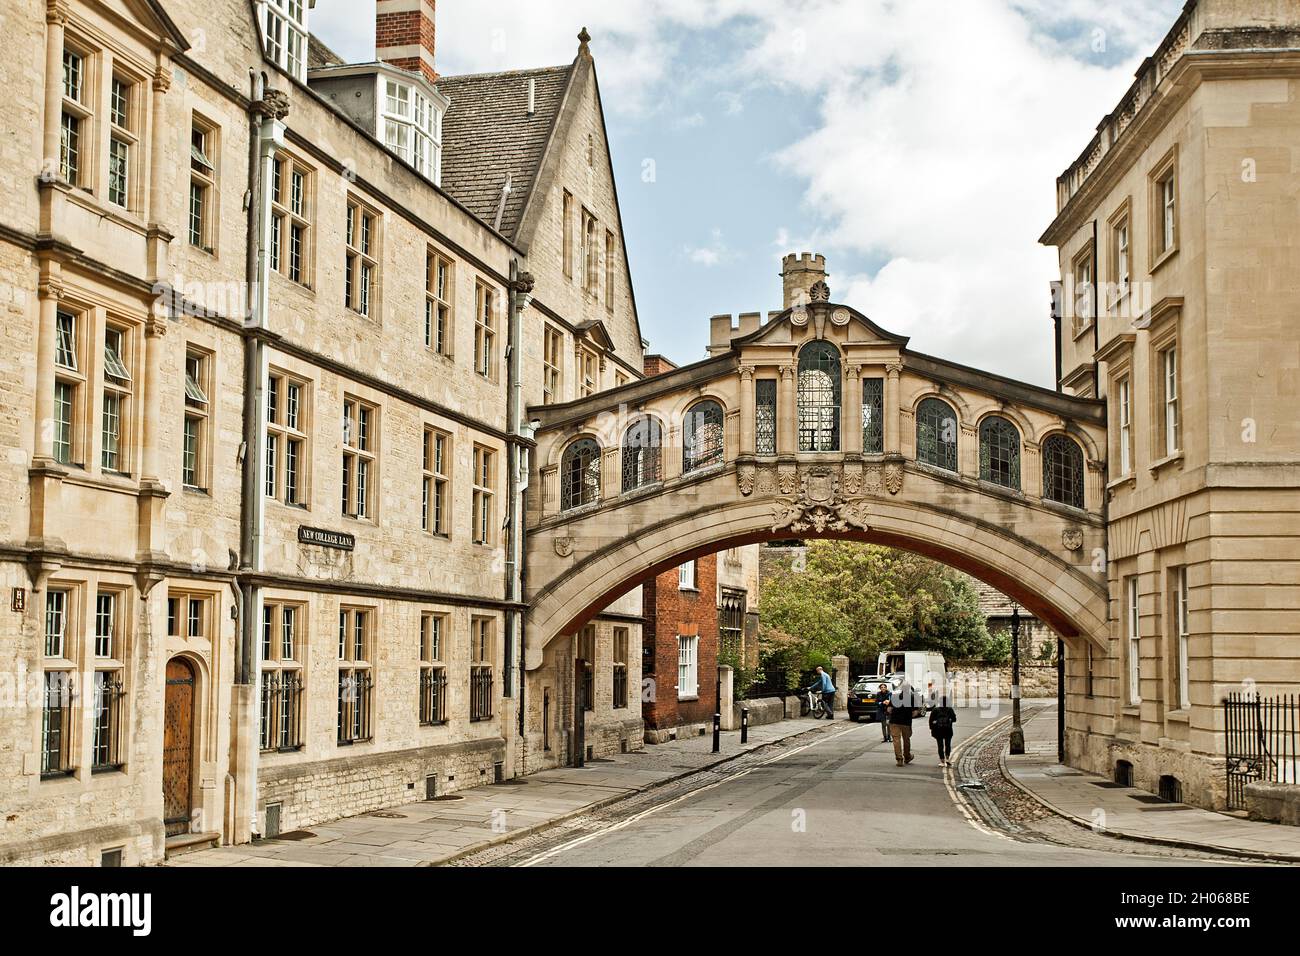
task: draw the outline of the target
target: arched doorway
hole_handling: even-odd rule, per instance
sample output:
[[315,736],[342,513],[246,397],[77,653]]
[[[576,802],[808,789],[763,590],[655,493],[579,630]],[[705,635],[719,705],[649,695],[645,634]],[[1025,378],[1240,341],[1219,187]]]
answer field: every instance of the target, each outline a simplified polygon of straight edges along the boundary
[[194,667],[184,657],[175,657],[167,662],[164,710],[163,772],[162,776],[164,824],[167,836],[188,833],[192,810],[195,692],[196,684]]

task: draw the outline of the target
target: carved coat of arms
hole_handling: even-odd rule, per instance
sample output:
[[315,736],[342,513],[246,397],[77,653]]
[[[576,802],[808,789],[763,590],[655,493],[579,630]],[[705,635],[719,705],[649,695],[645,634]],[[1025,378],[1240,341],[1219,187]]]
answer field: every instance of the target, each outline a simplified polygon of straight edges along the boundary
[[855,528],[866,529],[868,525],[865,504],[860,501],[850,501],[841,494],[839,477],[830,471],[816,471],[803,474],[801,479],[799,497],[792,500],[780,501],[775,504],[773,532],[786,529],[796,534],[808,533],[843,532]]

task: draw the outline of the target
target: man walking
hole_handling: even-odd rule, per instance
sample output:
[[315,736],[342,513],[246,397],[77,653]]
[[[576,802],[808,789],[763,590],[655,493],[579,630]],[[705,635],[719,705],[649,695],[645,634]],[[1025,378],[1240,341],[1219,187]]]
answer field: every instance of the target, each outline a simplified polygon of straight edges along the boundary
[[940,764],[946,766],[951,765],[952,742],[954,727],[957,717],[955,711],[950,705],[947,697],[943,696],[936,707],[931,710],[929,717],[929,725],[931,733],[937,744]]
[[827,718],[833,720],[833,715],[836,691],[829,674],[819,664],[816,668],[816,675],[812,687],[814,691],[820,693],[823,700]]
[[875,696],[877,721],[880,726],[882,737],[882,742],[890,742],[890,733],[889,714],[890,694],[886,683],[880,683]]
[[892,696],[890,706],[890,728],[897,765],[901,767],[912,762],[914,758],[911,749],[912,724],[916,702],[916,696],[909,682],[905,678]]

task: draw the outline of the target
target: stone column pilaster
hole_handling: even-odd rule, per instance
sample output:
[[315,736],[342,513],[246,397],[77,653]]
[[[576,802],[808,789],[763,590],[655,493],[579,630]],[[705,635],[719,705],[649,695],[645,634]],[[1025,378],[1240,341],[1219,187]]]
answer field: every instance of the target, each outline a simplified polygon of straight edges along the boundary
[[60,141],[63,85],[62,68],[65,26],[68,16],[68,0],[47,0],[46,8],[47,38],[45,62],[45,80],[44,123],[42,145],[42,175],[52,179],[58,177],[60,164]]
[[902,368],[901,364],[892,364],[887,366],[884,393],[883,423],[884,427],[884,450],[887,455],[897,455],[901,453],[900,432],[900,379]]
[[842,439],[841,448],[846,455],[860,455],[863,449],[862,442],[862,365],[844,362],[844,386],[842,421]]
[[755,401],[754,368],[750,366],[740,366],[740,433],[739,456],[744,457],[752,457],[756,454],[755,435]]
[[786,364],[779,367],[780,378],[778,385],[777,420],[777,446],[778,456],[793,456],[797,449],[797,423],[798,419],[795,384],[796,368],[793,364]]

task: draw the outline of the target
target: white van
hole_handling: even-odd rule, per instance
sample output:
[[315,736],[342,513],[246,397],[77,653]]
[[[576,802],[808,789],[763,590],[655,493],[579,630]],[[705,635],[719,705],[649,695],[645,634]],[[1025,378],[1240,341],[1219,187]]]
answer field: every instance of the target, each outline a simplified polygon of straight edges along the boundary
[[878,669],[882,674],[904,674],[915,691],[923,696],[926,706],[933,706],[944,691],[947,680],[946,661],[938,652],[896,650],[881,652],[879,656]]

